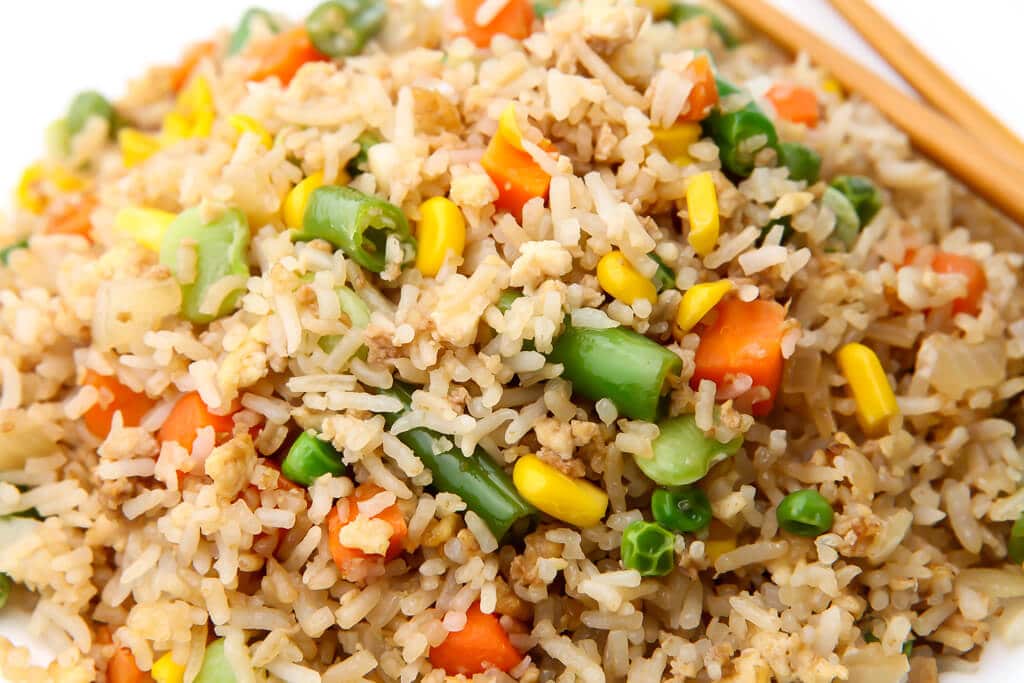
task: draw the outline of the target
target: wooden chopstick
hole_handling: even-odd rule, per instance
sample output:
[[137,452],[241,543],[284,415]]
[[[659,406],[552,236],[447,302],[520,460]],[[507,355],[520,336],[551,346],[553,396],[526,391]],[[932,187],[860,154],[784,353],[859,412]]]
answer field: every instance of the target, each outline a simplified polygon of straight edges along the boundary
[[1009,162],[1019,165],[1024,164],[1024,142],[928,57],[867,0],[828,0],[831,4],[892,67],[934,107],[958,123],[972,135],[1005,156]]
[[972,137],[943,115],[900,91],[870,70],[848,57],[781,11],[762,0],[724,0],[722,1],[756,28],[792,52],[805,51],[818,64],[826,69],[849,90],[856,92],[869,101],[906,133],[917,148],[1019,224],[1024,224],[1024,173]]

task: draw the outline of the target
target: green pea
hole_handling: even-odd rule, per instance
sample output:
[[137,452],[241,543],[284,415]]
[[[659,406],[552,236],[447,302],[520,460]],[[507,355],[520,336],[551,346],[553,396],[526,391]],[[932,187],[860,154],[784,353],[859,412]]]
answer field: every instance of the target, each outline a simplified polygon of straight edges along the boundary
[[66,116],[66,124],[68,139],[72,139],[83,130],[90,119],[94,117],[102,118],[108,122],[109,133],[113,134],[115,113],[112,105],[104,96],[95,91],[86,91],[76,95],[70,104]]
[[0,610],[4,607],[8,601],[13,587],[13,583],[10,577],[4,573],[0,573]]
[[342,461],[342,455],[328,443],[308,432],[303,432],[293,443],[281,465],[282,474],[291,481],[306,486],[311,486],[316,479],[325,474],[339,476],[345,472],[345,467]]
[[701,17],[707,17],[711,28],[720,38],[725,47],[730,48],[736,47],[738,42],[732,32],[720,18],[713,12],[699,5],[684,3],[675,3],[670,9],[667,18],[677,25],[684,22]]
[[862,176],[838,176],[831,181],[830,186],[844,195],[854,208],[862,227],[868,225],[881,208],[883,202],[881,193],[871,180]]
[[22,239],[0,249],[0,264],[7,266],[9,263],[10,255],[15,251],[29,247],[28,246],[28,239]]
[[798,536],[813,537],[825,533],[831,528],[833,521],[833,511],[830,503],[819,493],[811,488],[792,492],[784,498],[776,510],[776,514],[779,525],[783,530]]
[[346,166],[346,170],[350,176],[354,177],[368,170],[368,153],[370,148],[381,142],[381,138],[377,133],[370,131],[366,131],[359,136],[356,141],[359,145],[360,149],[356,156],[349,160]]
[[225,642],[223,638],[214,641],[207,645],[200,670],[194,679],[194,683],[237,683],[237,677],[225,652]]
[[676,278],[675,274],[659,256],[654,251],[647,255],[657,263],[657,269],[652,279],[659,293],[667,289],[674,288],[676,284]]
[[763,245],[768,235],[775,226],[781,225],[783,229],[780,244],[786,244],[794,233],[789,216],[785,216],[771,221],[761,229],[761,233],[755,242],[755,246],[759,247]]
[[360,53],[368,40],[375,36],[383,25],[387,11],[386,3],[379,0],[329,0],[318,5],[307,18],[305,24],[310,40],[319,51],[332,57],[339,57],[355,55]]
[[1008,542],[1008,556],[1011,561],[1016,564],[1024,563],[1024,513],[1013,523]]
[[249,8],[242,16],[237,27],[230,37],[227,51],[228,55],[234,55],[241,52],[249,42],[254,26],[257,22],[261,23],[273,34],[277,34],[280,30],[279,25],[271,14],[267,10],[260,8]]
[[778,152],[780,166],[786,167],[789,171],[789,179],[797,181],[803,181],[812,186],[818,180],[821,166],[821,158],[818,153],[802,144],[789,142],[779,143]]
[[696,424],[693,414],[666,419],[658,423],[660,434],[652,443],[653,457],[634,457],[636,464],[650,479],[663,486],[680,486],[690,484],[704,477],[713,465],[736,453],[742,445],[743,439],[741,435],[725,444],[707,436]]
[[644,521],[635,521],[623,531],[620,550],[623,567],[637,571],[643,576],[662,576],[670,573],[675,565],[674,547],[675,539],[673,534],[657,524]]
[[180,278],[179,251],[187,244],[194,244],[196,253],[195,280],[182,286],[182,316],[196,323],[204,324],[229,314],[233,311],[244,290],[244,285],[235,288],[218,301],[215,309],[204,308],[204,300],[211,287],[227,276],[241,276],[246,279],[250,273],[247,257],[250,234],[245,214],[236,209],[228,210],[213,222],[206,223],[197,207],[180,214],[169,226],[161,242],[160,260],[175,276]]
[[822,204],[830,209],[835,216],[836,221],[832,236],[848,250],[852,248],[860,232],[861,224],[855,208],[846,196],[841,192],[833,187],[828,187],[822,195]]
[[692,533],[706,528],[710,525],[712,517],[711,505],[706,494],[700,488],[676,489],[675,490],[657,489],[652,496],[651,503],[652,514],[657,523],[670,530],[681,533]]

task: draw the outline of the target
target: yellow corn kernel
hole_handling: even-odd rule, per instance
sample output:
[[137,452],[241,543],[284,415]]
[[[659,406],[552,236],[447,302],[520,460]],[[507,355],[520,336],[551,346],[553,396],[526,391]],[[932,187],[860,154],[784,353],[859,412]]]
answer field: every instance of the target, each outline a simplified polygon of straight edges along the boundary
[[443,265],[449,251],[460,257],[463,253],[466,239],[466,229],[465,220],[462,213],[455,203],[444,197],[434,197],[422,203],[419,208],[421,216],[417,231],[417,245],[416,266],[425,276],[435,276]]
[[612,251],[602,257],[597,266],[597,278],[602,289],[616,299],[631,306],[637,299],[646,299],[653,305],[657,300],[657,290],[653,282],[638,272],[620,251]]
[[608,503],[608,496],[603,490],[588,481],[570,477],[532,455],[526,455],[516,461],[513,472],[513,480],[516,487],[526,500],[542,511],[557,519],[582,528],[594,526],[604,517]]
[[636,5],[650,10],[654,19],[661,19],[668,15],[672,4],[671,0],[637,0]]
[[763,665],[759,665],[755,667],[756,683],[770,683],[770,671],[768,667]]
[[62,192],[73,192],[83,189],[87,184],[84,179],[70,171],[62,165],[56,164],[45,167],[45,178],[51,182],[56,188]]
[[834,78],[830,76],[827,76],[821,80],[821,87],[823,91],[833,94],[842,101],[845,97],[845,93],[841,84]]
[[156,683],[182,683],[186,667],[177,663],[173,658],[169,651],[154,662],[151,672],[152,677]]
[[522,150],[522,134],[517,121],[515,105],[510,103],[503,111],[499,118],[499,127],[498,132],[508,143],[517,149]]
[[47,198],[40,188],[45,176],[45,171],[42,163],[35,163],[25,168],[19,180],[16,190],[16,197],[19,207],[34,214],[40,214],[44,211],[47,204]]
[[720,280],[715,282],[697,284],[687,290],[683,296],[677,311],[675,332],[677,337],[683,336],[699,323],[721,300],[728,293],[734,288],[730,280]]
[[719,539],[709,539],[705,541],[705,549],[704,553],[710,564],[715,564],[720,556],[737,548],[737,540],[735,536],[725,538]]
[[192,80],[178,96],[173,110],[164,117],[161,135],[161,143],[165,145],[171,144],[187,138],[198,137],[207,137],[211,134],[215,113],[214,103],[210,85],[205,78],[199,77]]
[[695,162],[689,155],[689,147],[701,138],[701,128],[698,123],[688,122],[678,124],[666,129],[653,128],[654,144],[668,160],[677,165],[685,166]]
[[117,231],[133,239],[141,245],[154,251],[159,252],[163,237],[168,227],[176,218],[175,214],[156,209],[136,207],[129,207],[120,210],[115,216],[114,225]]
[[324,185],[324,176],[322,172],[315,172],[297,184],[287,195],[282,206],[282,217],[285,224],[288,228],[298,230],[302,228],[306,208],[310,197],[314,190]]
[[858,343],[851,343],[844,346],[838,351],[837,358],[838,364],[850,387],[856,406],[858,420],[864,432],[870,436],[879,436],[887,431],[890,419],[899,415],[899,409],[893,390],[877,356],[870,348]]
[[123,128],[118,133],[118,142],[123,164],[126,168],[130,168],[144,161],[160,149],[160,141],[156,138],[131,128]]
[[719,223],[719,211],[717,193],[711,173],[706,171],[690,177],[686,192],[687,208],[690,225],[688,241],[699,256],[705,256],[713,250],[718,240],[720,230]]
[[240,114],[233,114],[228,120],[230,125],[237,130],[240,134],[249,133],[255,134],[259,139],[262,145],[268,149],[273,146],[273,138],[265,128],[252,117]]
[[179,112],[172,111],[165,115],[163,120],[159,139],[162,146],[167,146],[181,141],[186,139],[190,136],[191,128],[191,124],[188,118]]

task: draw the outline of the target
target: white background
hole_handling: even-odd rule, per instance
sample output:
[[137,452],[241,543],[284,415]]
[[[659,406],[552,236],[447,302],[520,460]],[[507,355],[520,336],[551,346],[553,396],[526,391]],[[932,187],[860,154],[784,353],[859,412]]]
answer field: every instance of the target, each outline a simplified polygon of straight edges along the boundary
[[[0,206],[6,207],[21,168],[42,153],[42,132],[48,122],[61,116],[72,94],[91,87],[117,98],[126,80],[141,74],[149,63],[175,61],[185,43],[203,38],[219,26],[233,26],[243,10],[253,4],[253,0],[118,0],[6,0],[0,4],[0,92],[4,93],[2,109],[3,132],[0,136]],[[1024,17],[1024,5],[1018,0],[973,0],[967,3],[950,0],[875,0],[876,5],[948,72],[1013,128],[1024,135],[1024,90],[1020,83],[1021,21]],[[862,61],[892,77],[892,73],[822,0],[774,0],[778,4]],[[1010,654],[997,644],[987,653],[980,670],[973,674],[944,676],[943,683],[999,683],[1020,678],[1024,665],[1024,649]],[[25,617],[10,608],[0,616],[0,633],[27,643],[19,622]],[[310,10],[315,3],[265,0],[262,5],[297,15]]]

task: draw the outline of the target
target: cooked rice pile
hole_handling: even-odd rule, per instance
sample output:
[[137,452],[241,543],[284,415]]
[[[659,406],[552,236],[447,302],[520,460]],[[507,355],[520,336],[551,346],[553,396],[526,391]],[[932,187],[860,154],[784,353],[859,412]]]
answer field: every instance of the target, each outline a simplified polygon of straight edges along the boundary
[[[115,646],[128,647],[142,671],[168,651],[195,676],[208,640],[221,636],[240,681],[444,681],[427,653],[462,625],[472,603],[498,615],[524,660],[506,674],[492,669],[480,679],[529,681],[899,681],[908,670],[920,682],[980,651],[997,618],[1024,596],[1024,573],[1006,562],[1008,527],[1024,510],[1023,461],[1015,444],[1024,342],[1020,233],[911,149],[906,138],[864,102],[821,87],[826,74],[755,39],[728,51],[705,22],[652,22],[648,10],[591,0],[567,3],[521,42],[498,36],[488,51],[447,33],[441,14],[415,5],[392,5],[385,29],[359,58],[307,64],[289,84],[247,82],[243,57],[204,59],[196,72],[210,83],[217,116],[209,136],[185,139],[127,170],[103,126],[88,125],[70,152],[97,192],[90,237],[45,233],[46,221],[66,198],[56,197],[43,215],[18,210],[0,229],[4,243],[32,235],[0,271],[0,450],[35,456],[0,476],[0,515],[35,509],[43,519],[8,519],[0,569],[39,596],[29,626],[63,653],[47,672],[28,665],[25,653],[0,638],[2,669],[11,680],[102,680]],[[653,484],[637,467],[657,429],[580,398],[545,357],[567,314],[578,325],[629,327],[667,346],[683,360],[682,376],[671,391],[671,414],[707,411],[716,394],[689,388],[699,336],[670,333],[682,290],[721,277],[731,279],[741,300],[774,299],[789,306],[784,380],[773,413],[755,420],[730,409],[746,444],[700,481],[711,500],[718,536],[676,535],[676,570],[649,579],[619,564],[622,530],[646,515]],[[862,173],[882,187],[886,204],[848,251],[824,248],[835,219],[819,200],[826,185],[791,181],[769,156],[738,185],[721,173],[715,142],[706,138],[691,146],[692,165],[673,165],[652,142],[652,129],[678,117],[690,85],[682,75],[696,48],[707,48],[730,80],[750,85],[782,79],[815,88],[824,111],[816,128],[777,121],[780,137],[809,145],[823,157],[822,178]],[[611,501],[605,521],[584,531],[547,517],[521,543],[498,543],[460,499],[429,487],[430,471],[384,427],[390,401],[375,392],[398,378],[419,388],[406,427],[429,426],[469,453],[478,443],[508,467],[528,453],[601,485]],[[399,205],[415,226],[422,201],[447,195],[467,219],[467,249],[432,278],[394,263],[376,276],[322,241],[295,242],[283,228],[280,203],[294,184],[315,171],[336,182],[370,130],[382,135],[352,186]],[[198,206],[205,217],[238,207],[251,224],[250,275],[235,311],[204,326],[179,318],[173,278],[154,252],[114,230],[114,216],[125,206],[177,212]],[[409,526],[404,553],[367,581],[342,580],[329,552],[325,517],[361,482],[375,482],[396,500]],[[492,205],[499,192],[478,162],[509,102],[559,153],[544,162],[552,178],[549,197],[528,202],[521,221]],[[890,434],[864,438],[834,352],[854,340],[874,349],[893,382],[903,418]],[[653,249],[676,274],[676,288],[630,306],[604,296],[595,276],[597,260],[614,247],[640,264]],[[344,454],[347,476],[321,478],[306,490],[284,485],[276,465],[286,440],[300,429],[319,431]],[[190,451],[154,436],[180,395],[194,390],[215,413],[237,404],[233,438],[218,446],[206,429]],[[88,369],[157,400],[136,428],[117,418],[101,443],[80,419],[105,396],[81,382]],[[988,284],[978,316],[950,314],[950,302],[963,294],[963,280],[902,264],[928,244],[981,262]],[[701,259],[687,242],[686,179],[711,169],[721,208],[721,235],[713,252]],[[830,533],[803,539],[779,530],[774,509],[786,493],[804,488],[820,490],[837,513]],[[166,69],[153,69],[116,104],[119,117],[153,131],[174,103]],[[333,289],[347,283],[370,305],[370,324],[359,330],[339,313]],[[761,225],[787,215],[798,238],[756,246]],[[235,113],[249,115],[274,137],[270,149],[227,123]],[[509,286],[525,292],[505,314],[496,305]],[[329,334],[341,339],[331,354],[319,342]]]

